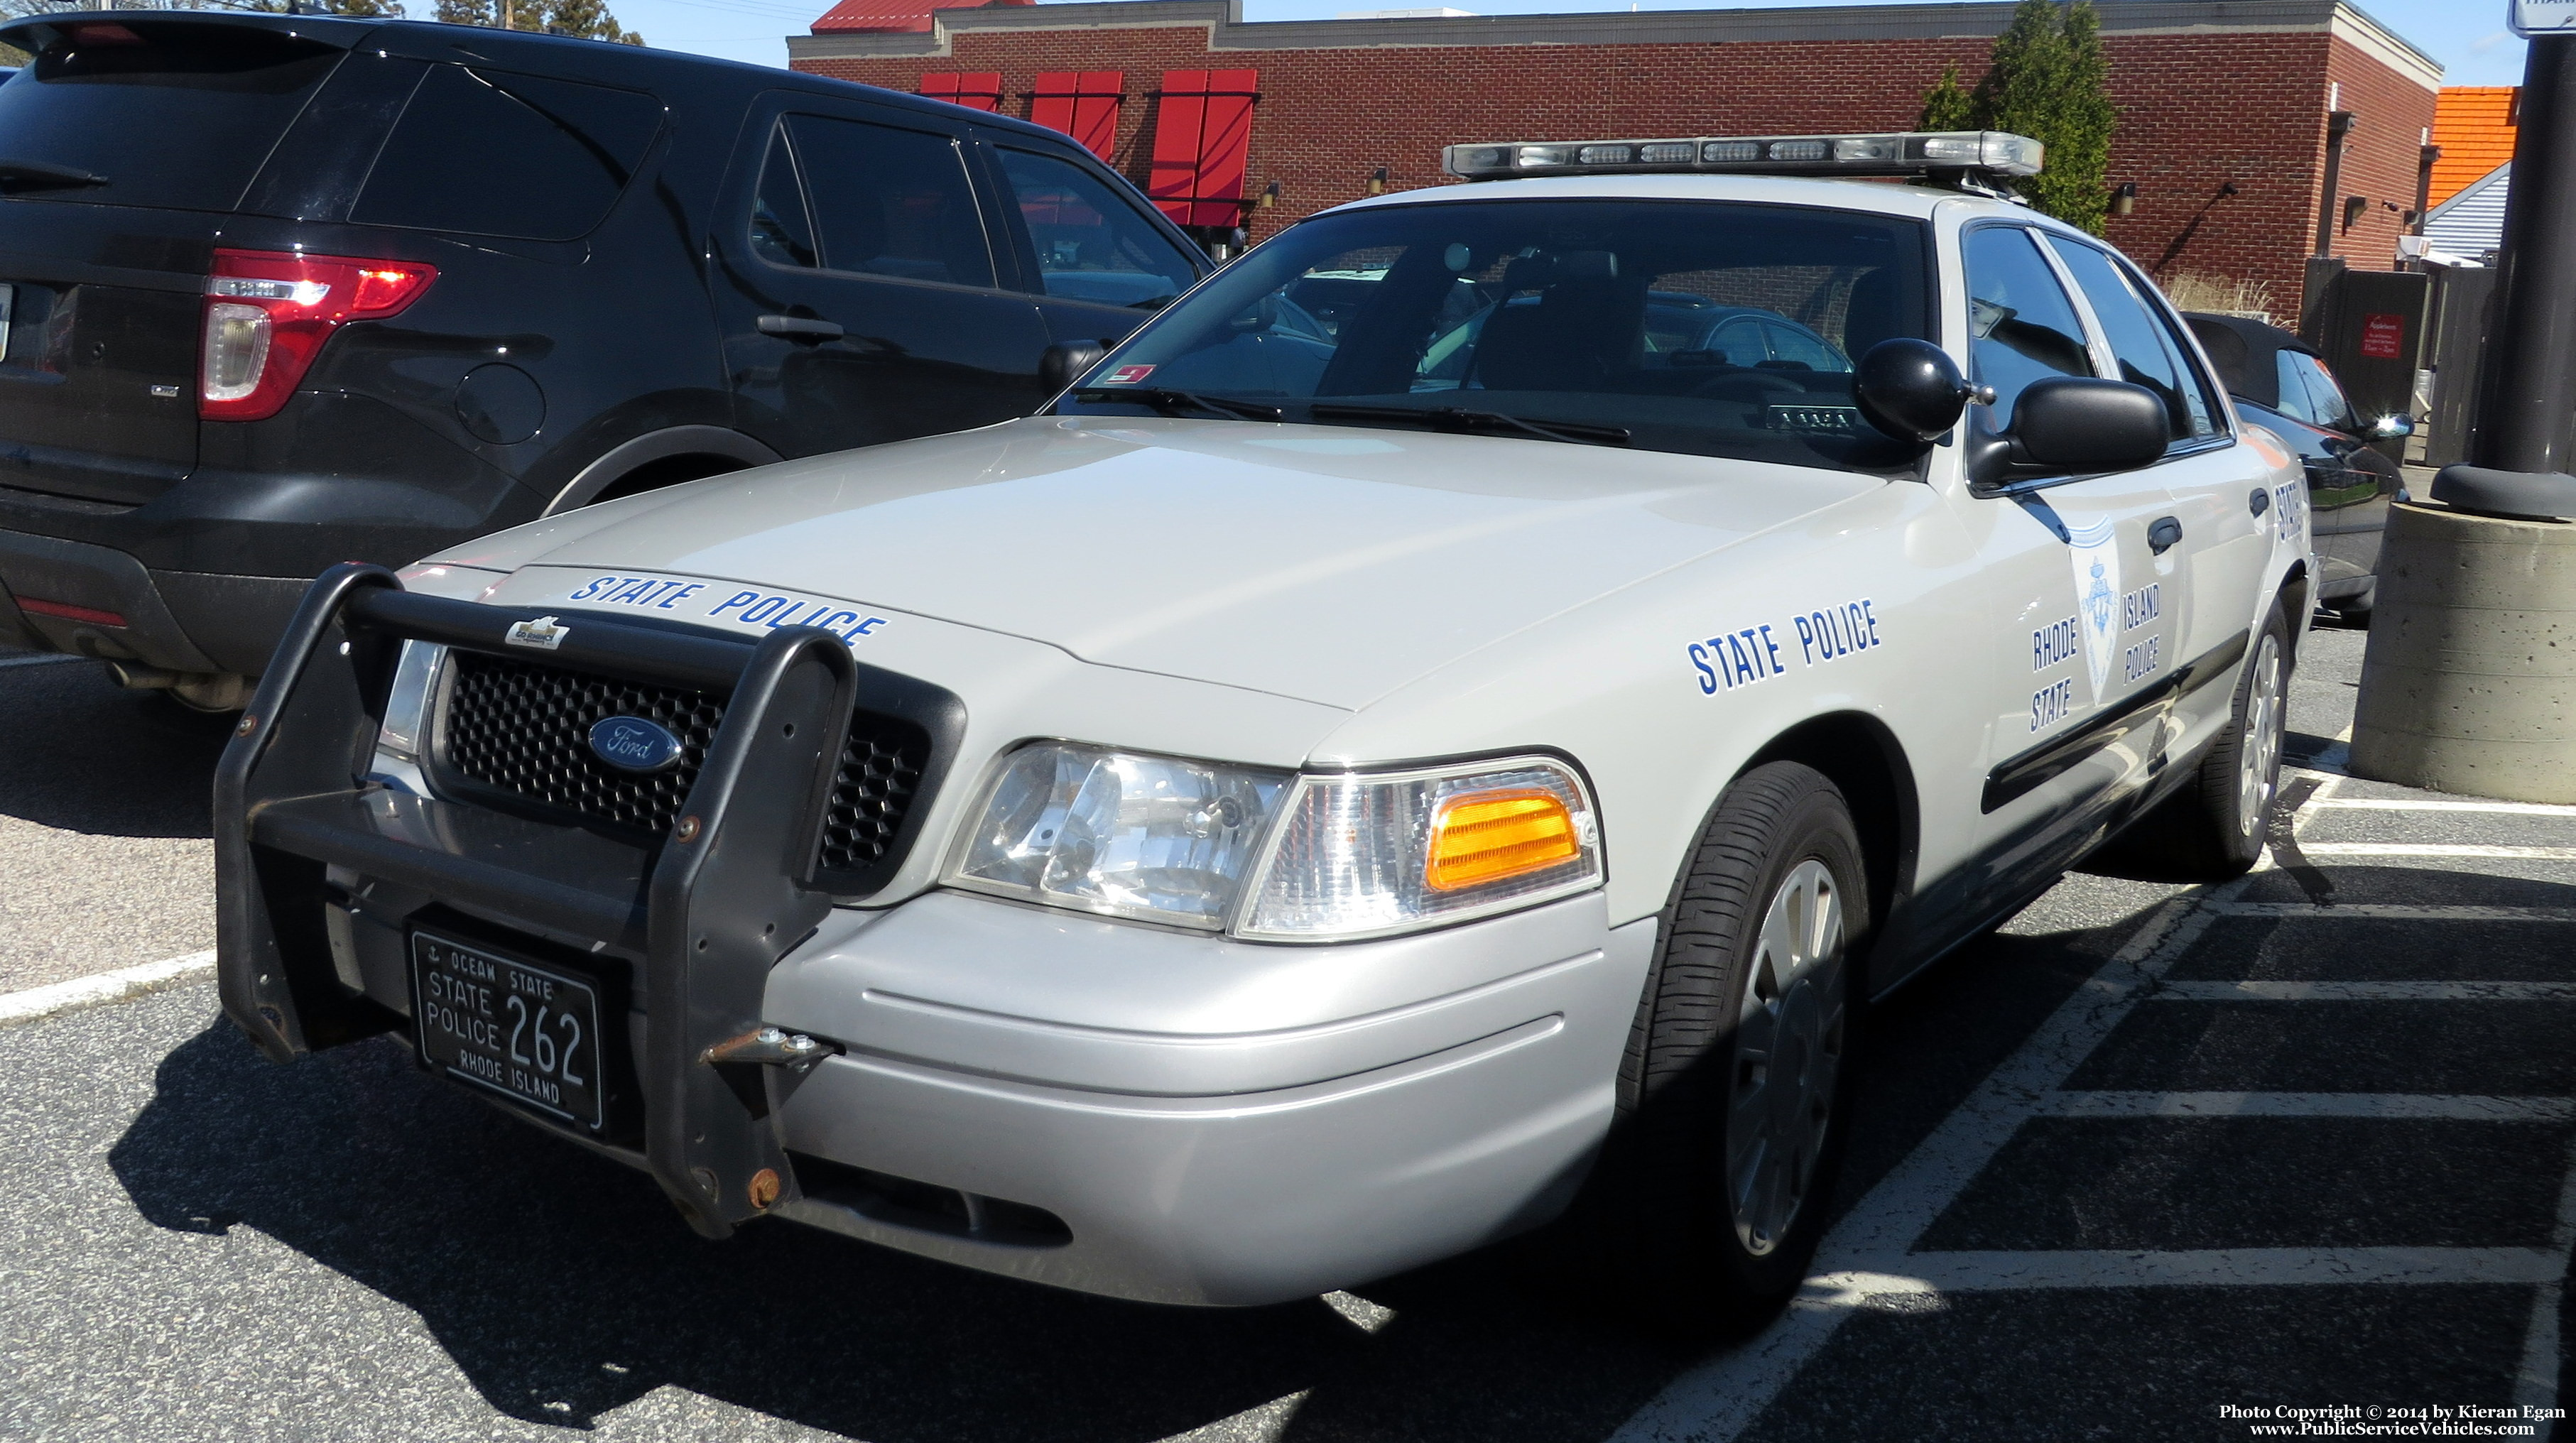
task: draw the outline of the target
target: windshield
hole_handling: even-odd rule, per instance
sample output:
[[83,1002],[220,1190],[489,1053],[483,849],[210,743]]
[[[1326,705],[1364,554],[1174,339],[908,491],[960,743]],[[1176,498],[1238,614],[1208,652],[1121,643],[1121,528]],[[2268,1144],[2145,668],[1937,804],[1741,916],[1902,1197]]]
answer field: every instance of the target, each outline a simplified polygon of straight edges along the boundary
[[1121,347],[1057,408],[1061,413],[1188,414],[1373,426],[1416,425],[1508,436],[1873,471],[1911,466],[1918,449],[1871,429],[1853,402],[1853,359],[1887,338],[1929,336],[1923,227],[1910,219],[1817,208],[1697,201],[1497,200],[1418,203],[1329,214],[1292,228],[1233,263]]

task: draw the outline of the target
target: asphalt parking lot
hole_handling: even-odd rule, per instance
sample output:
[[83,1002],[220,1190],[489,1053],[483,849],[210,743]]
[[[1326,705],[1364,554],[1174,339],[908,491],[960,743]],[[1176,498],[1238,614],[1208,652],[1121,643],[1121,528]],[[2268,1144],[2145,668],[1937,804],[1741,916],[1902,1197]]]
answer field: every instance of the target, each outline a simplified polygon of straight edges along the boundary
[[[567,1148],[420,1074],[385,1040],[274,1069],[220,1019],[202,970],[142,995],[0,1023],[0,1174],[18,1182],[0,1237],[0,1435],[31,1438],[651,1438],[943,1440],[1715,1440],[2247,1438],[2263,1410],[2554,1410],[2562,1394],[2561,1304],[2576,1227],[2576,812],[2417,794],[2340,775],[2363,634],[2322,629],[2310,639],[2292,701],[2295,814],[2261,872],[2216,889],[2080,875],[1908,988],[1870,1020],[1837,1222],[1807,1293],[1777,1325],[1739,1347],[1694,1351],[1570,1303],[1529,1251],[1509,1247],[1315,1302],[1215,1314],[1106,1302],[937,1266],[780,1225],[698,1243],[645,1178]],[[204,793],[221,730],[109,687],[86,666],[1,663],[0,992],[7,996],[212,945]]]

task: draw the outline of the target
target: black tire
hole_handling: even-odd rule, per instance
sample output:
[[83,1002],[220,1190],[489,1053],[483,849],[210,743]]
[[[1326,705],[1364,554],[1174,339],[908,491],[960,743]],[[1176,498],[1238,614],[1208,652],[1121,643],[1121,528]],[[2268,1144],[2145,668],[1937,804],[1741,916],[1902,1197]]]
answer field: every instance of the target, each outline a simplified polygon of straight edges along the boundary
[[2105,848],[2103,855],[2170,880],[2211,882],[2232,879],[2250,870],[2266,847],[2277,798],[2287,696],[2293,657],[2287,620],[2277,605],[2254,634],[2234,692],[2229,724],[2182,787]]
[[[1620,1076],[1620,1116],[1576,1219],[1585,1257],[1622,1306],[1641,1309],[1657,1324],[1696,1334],[1738,1331],[1773,1315],[1802,1281],[1820,1235],[1843,1141],[1857,946],[1868,930],[1868,897],[1860,844],[1848,804],[1831,780],[1804,765],[1773,762],[1745,774],[1722,797],[1672,894],[1659,928],[1658,950]],[[1790,942],[1804,911],[1804,960]]]

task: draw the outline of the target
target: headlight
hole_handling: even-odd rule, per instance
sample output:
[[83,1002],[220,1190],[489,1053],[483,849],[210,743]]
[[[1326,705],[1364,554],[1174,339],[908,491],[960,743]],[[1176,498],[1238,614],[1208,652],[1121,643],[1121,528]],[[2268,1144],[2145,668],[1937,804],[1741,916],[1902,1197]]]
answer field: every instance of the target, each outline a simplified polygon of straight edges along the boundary
[[1321,941],[1384,935],[1551,900],[1598,885],[1602,873],[1597,822],[1581,779],[1561,761],[1533,757],[1396,773],[1302,777],[1284,815],[1236,934],[1252,939]]
[[995,780],[949,874],[954,885],[1049,905],[1212,930],[1225,926],[1275,804],[1289,786],[1293,774],[1117,751],[1068,743],[1041,743],[1014,753]]

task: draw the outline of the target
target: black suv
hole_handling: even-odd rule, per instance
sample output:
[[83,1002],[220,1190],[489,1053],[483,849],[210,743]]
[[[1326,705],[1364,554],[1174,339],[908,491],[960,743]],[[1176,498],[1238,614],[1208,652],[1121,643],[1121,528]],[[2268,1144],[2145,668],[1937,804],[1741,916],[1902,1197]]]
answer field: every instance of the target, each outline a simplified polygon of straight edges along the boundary
[[123,679],[210,709],[240,705],[310,576],[345,558],[398,564],[482,533],[591,502],[751,465],[992,422],[1031,411],[1078,366],[1198,278],[1208,264],[1182,234],[1068,136],[1006,118],[829,79],[623,46],[458,26],[194,12],[49,14],[0,27],[33,61],[0,85],[0,643],[107,658]]

